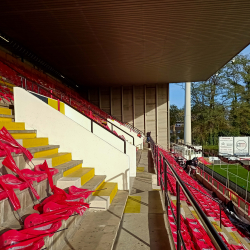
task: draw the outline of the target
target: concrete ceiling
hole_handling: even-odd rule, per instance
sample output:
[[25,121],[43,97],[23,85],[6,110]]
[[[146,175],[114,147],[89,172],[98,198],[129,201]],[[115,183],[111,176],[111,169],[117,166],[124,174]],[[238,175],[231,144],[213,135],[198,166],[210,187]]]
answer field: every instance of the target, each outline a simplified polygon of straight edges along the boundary
[[72,79],[81,85],[133,85],[206,80],[246,46],[250,43],[250,0],[133,0],[52,0],[0,0],[0,30],[31,50],[66,76]]

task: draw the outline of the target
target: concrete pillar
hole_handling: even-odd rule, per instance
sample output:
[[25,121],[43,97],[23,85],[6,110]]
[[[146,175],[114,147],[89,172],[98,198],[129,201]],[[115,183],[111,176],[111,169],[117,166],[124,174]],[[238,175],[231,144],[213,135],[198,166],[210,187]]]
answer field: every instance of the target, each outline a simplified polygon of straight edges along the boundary
[[191,84],[190,82],[186,82],[185,85],[185,109],[184,126],[184,143],[190,145],[192,144],[191,124]]

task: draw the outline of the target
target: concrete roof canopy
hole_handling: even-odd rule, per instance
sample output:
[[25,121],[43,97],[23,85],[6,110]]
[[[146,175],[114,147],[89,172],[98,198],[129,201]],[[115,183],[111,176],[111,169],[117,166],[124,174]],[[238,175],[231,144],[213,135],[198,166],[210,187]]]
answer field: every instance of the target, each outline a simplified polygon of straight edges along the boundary
[[89,1],[79,0],[28,0],[24,1],[16,0],[0,0],[0,30],[31,50],[44,60],[68,77],[72,79],[80,85],[101,86],[158,84],[172,82],[199,81],[207,79],[250,43],[250,0],[155,0],[128,0],[124,1],[106,0],[93,0]]

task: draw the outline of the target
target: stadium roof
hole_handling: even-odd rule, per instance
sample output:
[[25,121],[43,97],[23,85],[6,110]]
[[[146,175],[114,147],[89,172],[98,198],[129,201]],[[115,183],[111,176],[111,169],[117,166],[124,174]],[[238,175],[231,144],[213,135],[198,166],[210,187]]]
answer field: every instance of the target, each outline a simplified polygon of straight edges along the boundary
[[[24,0],[0,0],[0,30],[5,34],[30,50],[64,75],[83,85],[133,85],[206,80],[213,74],[250,43],[250,0],[244,0],[148,0],[126,0],[122,1],[108,0],[93,0],[89,1],[77,0]],[[0,38],[2,44],[7,42]]]

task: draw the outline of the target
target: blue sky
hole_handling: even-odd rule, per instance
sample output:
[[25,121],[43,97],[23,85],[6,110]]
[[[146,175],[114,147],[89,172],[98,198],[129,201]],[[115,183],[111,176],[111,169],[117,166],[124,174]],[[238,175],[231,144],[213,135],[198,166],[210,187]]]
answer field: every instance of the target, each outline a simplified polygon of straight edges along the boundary
[[[174,104],[175,105],[180,108],[182,108],[184,105],[184,93],[185,95],[184,86],[185,86],[184,83],[176,84],[172,83],[171,85],[170,83],[170,105]],[[239,53],[241,54],[250,54],[250,45],[244,49],[244,50]]]

